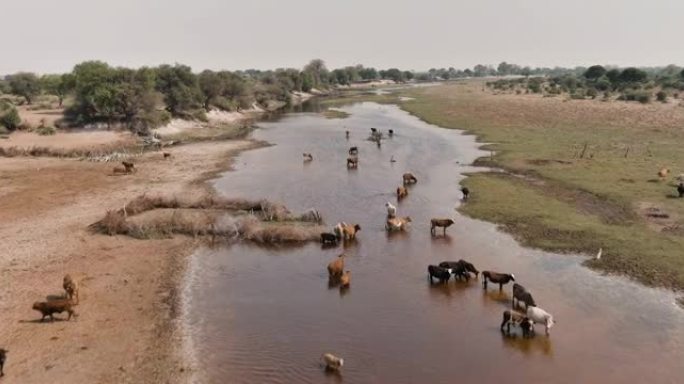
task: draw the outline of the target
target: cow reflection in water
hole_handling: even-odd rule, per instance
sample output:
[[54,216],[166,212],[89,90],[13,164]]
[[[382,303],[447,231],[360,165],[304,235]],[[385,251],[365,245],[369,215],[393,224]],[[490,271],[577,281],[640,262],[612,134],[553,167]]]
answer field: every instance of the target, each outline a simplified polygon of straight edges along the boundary
[[545,337],[536,337],[528,338],[507,336],[506,334],[501,334],[503,346],[514,349],[526,355],[531,355],[535,353],[540,353],[545,356],[551,357],[554,355],[552,342],[551,338]]

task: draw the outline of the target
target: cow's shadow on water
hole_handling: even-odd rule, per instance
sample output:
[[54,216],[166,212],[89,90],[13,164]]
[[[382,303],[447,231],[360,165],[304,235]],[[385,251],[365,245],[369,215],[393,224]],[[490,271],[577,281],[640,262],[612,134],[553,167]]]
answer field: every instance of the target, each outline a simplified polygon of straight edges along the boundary
[[483,289],[480,283],[480,288],[482,291],[482,295],[483,301],[485,306],[489,305],[494,304],[504,305],[508,307],[511,305],[512,299],[511,295],[504,290],[499,292],[498,285],[495,290]]
[[428,286],[429,292],[431,296],[441,296],[454,297],[465,294],[466,291],[472,288],[472,282],[462,281],[458,281],[454,282],[451,278],[449,283],[444,284],[435,280],[431,283],[428,277]]
[[529,338],[524,338],[516,328],[515,333],[512,329],[511,335],[507,335],[501,332],[502,343],[505,347],[517,350],[518,351],[525,355],[531,355],[535,353],[539,353],[545,356],[552,357],[553,355],[553,347],[551,337],[546,336],[543,330],[535,332],[534,336]]
[[440,245],[451,245],[453,241],[452,237],[448,234],[445,235],[441,233],[436,233],[435,235],[431,235],[431,239],[432,243]]

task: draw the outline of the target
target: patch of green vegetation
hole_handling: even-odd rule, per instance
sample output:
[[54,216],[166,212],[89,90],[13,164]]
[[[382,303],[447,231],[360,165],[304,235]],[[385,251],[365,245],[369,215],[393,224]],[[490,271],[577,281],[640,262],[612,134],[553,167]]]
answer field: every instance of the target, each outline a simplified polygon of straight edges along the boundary
[[572,204],[561,201],[520,179],[500,173],[473,174],[463,182],[473,193],[467,204],[462,205],[460,211],[474,218],[500,223],[504,230],[513,234],[523,245],[559,252],[582,252],[595,255],[599,248],[603,248],[603,254],[600,260],[591,259],[587,263],[591,266],[602,270],[627,274],[645,284],[679,288],[684,287],[684,258],[680,255],[684,246],[684,237],[653,232],[642,223],[623,226],[606,223],[601,215],[580,211]]
[[346,112],[340,110],[332,109],[328,109],[323,112],[322,111],[322,115],[328,119],[342,119],[347,118],[350,114]]
[[[627,108],[624,103],[587,101],[580,105],[539,96],[524,98],[514,95],[494,95],[482,89],[483,81],[404,91],[401,93],[417,98],[401,104],[402,108],[429,122],[443,127],[463,129],[478,136],[495,154],[479,160],[480,164],[502,168],[510,174],[477,174],[463,181],[473,191],[472,200],[462,208],[463,213],[500,224],[527,245],[561,252],[583,252],[593,255],[603,247],[602,260],[589,260],[588,265],[602,270],[626,274],[646,284],[684,289],[684,201],[675,198],[675,176],[684,171],[674,167],[684,163],[684,154],[680,149],[684,136],[684,111],[674,109],[666,114],[634,104]],[[657,208],[667,216],[660,222],[644,213],[643,205]],[[665,180],[658,180],[657,171],[664,167],[671,168],[672,174]]]

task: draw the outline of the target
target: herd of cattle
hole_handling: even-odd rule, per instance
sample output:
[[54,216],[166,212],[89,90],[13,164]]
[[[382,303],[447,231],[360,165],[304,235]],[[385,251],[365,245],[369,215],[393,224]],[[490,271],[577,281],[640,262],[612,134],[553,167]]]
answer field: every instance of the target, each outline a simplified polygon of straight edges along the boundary
[[[533,337],[535,323],[544,324],[546,336],[555,323],[552,315],[538,306],[529,291],[520,284],[514,283],[513,288],[512,309],[503,311],[503,319],[500,326],[501,332],[507,335],[511,335],[511,326],[516,326],[521,329],[524,338]],[[462,259],[457,261],[444,261],[436,265],[427,265],[428,277],[431,284],[436,280],[443,284],[447,284],[452,276],[457,280],[469,280],[472,274],[477,279],[482,273],[482,285],[485,290],[489,282],[499,285],[499,290],[503,291],[503,286],[516,279],[513,274],[490,271],[478,271],[472,263]],[[335,246],[340,242],[347,242],[355,240],[357,234],[361,229],[360,224],[348,224],[344,222],[338,222],[333,228],[331,232],[324,232],[320,234],[320,240],[323,245]],[[329,286],[339,286],[342,291],[350,287],[351,281],[351,270],[345,270],[345,254],[340,254],[327,265],[329,281]],[[390,202],[386,202],[385,207],[387,212],[385,229],[389,232],[406,230],[411,222],[411,216],[397,217],[397,207]],[[402,183],[396,190],[396,197],[399,202],[408,196],[410,186],[417,184],[418,180],[412,173],[408,172],[402,175]],[[444,236],[448,227],[454,224],[454,220],[449,218],[431,218],[430,223],[431,236],[435,236],[438,228],[442,229]],[[329,353],[325,353],[322,357],[322,361],[327,370],[338,371],[343,365],[345,360]],[[348,152],[347,169],[357,169],[359,164],[359,152],[358,147],[351,147]],[[371,140],[376,141],[379,147],[382,133],[371,127]],[[470,195],[468,187],[462,187],[463,201],[467,201]],[[309,153],[304,153],[304,162],[313,161],[313,156]],[[523,303],[526,312],[517,312]],[[346,135],[348,140],[351,134],[347,130]],[[394,132],[390,130],[389,137],[393,136]]]

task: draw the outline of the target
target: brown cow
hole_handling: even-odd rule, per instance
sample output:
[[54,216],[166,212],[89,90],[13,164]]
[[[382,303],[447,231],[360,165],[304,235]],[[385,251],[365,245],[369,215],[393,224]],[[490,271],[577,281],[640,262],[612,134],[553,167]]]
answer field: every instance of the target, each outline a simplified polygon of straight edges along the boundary
[[330,278],[339,278],[343,273],[344,269],[344,265],[345,255],[341,253],[335,260],[329,263],[327,267]]
[[351,272],[348,270],[341,275],[340,280],[340,287],[343,288],[348,288],[350,285],[351,276]]
[[67,298],[73,301],[74,305],[77,305],[79,301],[79,293],[78,284],[73,280],[69,274],[66,274],[63,279],[63,287],[66,293]]
[[72,316],[78,316],[75,312],[72,307],[74,303],[69,299],[60,299],[44,302],[35,302],[32,308],[35,310],[40,311],[42,315],[41,320],[42,322],[46,316],[49,316],[51,321],[54,321],[54,313],[61,313],[67,310],[68,314],[68,320],[70,320]]
[[403,174],[402,179],[403,177],[403,183],[404,185],[413,184],[417,183],[417,179],[412,173],[408,172],[408,173]]
[[431,220],[431,234],[434,236],[436,233],[436,227],[442,227],[443,229],[443,233],[445,236],[446,232],[446,229],[453,224],[455,222],[451,219],[438,218],[434,218],[432,219]]
[[345,240],[351,240],[355,239],[356,233],[361,230],[361,226],[358,224],[354,224],[356,225],[343,225],[343,236]]
[[397,198],[398,200],[402,200],[404,198],[408,196],[408,191],[406,187],[402,186],[401,186],[396,189]]
[[352,156],[351,156],[347,158],[347,168],[350,169],[354,169],[358,168],[358,157]]

